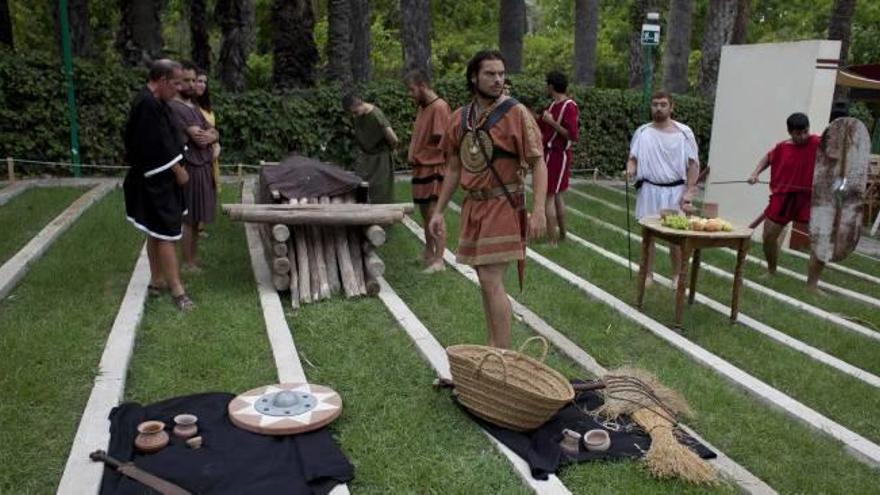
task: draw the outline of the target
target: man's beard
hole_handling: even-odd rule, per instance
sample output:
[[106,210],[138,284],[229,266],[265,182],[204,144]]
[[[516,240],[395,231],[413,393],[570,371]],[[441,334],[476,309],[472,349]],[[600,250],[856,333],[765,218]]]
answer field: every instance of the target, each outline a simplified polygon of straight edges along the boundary
[[657,123],[661,123],[667,121],[670,117],[671,116],[667,114],[665,115],[659,112],[654,112],[656,113],[652,113],[652,121]]
[[498,95],[494,95],[487,93],[482,90],[477,86],[475,89],[476,93],[480,95],[482,97],[488,100],[493,101],[499,98],[501,94],[500,92]]

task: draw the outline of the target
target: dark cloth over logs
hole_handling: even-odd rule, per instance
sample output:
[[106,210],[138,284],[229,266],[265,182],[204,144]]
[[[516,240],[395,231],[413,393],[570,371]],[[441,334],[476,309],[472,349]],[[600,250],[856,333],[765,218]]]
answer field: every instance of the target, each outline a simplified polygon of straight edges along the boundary
[[[353,173],[344,170],[339,166],[299,155],[292,155],[276,166],[266,166],[261,168],[259,184],[265,188],[278,191],[284,200],[327,196],[339,196],[354,191],[360,186],[362,179]],[[271,197],[267,191],[262,191],[262,197],[267,198]]]
[[[131,460],[140,468],[198,494],[228,494],[232,495],[280,493],[301,494],[328,494],[335,485],[353,480],[354,469],[334,441],[326,428],[291,436],[270,436],[255,434],[236,427],[228,419],[227,406],[235,395],[224,393],[207,393],[169,399],[145,407],[135,403],[122,404],[110,411],[111,435],[109,455],[124,462]],[[154,454],[142,454],[133,450],[137,424],[147,420],[162,420],[172,441],[166,447]],[[115,495],[157,493],[143,485],[110,469],[105,468],[100,495]],[[172,435],[173,416],[184,413],[195,414],[198,418],[198,435],[203,437],[203,447],[193,450],[186,446],[185,441]]]
[[[602,419],[596,419],[588,413],[602,405],[603,401],[600,395],[592,391],[578,393],[574,401],[559,411],[553,418],[536,430],[529,432],[519,432],[499,427],[485,421],[469,413],[466,408],[461,407],[475,421],[493,436],[527,462],[535,479],[545,480],[562,466],[570,463],[603,460],[637,459],[643,457],[651,445],[651,439],[635,422],[623,417],[610,424],[617,424],[619,431],[614,431],[603,426]],[[559,445],[563,438],[562,430],[569,429],[582,434],[594,429],[605,429],[611,438],[611,446],[607,451],[601,452],[588,451],[582,442],[577,457],[572,457],[564,453]],[[713,459],[718,455],[677,428],[675,434],[680,443],[691,449],[704,459]]]

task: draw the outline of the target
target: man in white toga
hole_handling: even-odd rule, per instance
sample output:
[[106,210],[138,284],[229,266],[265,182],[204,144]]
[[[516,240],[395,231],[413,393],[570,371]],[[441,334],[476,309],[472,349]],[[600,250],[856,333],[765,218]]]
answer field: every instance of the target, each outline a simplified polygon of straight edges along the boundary
[[[686,125],[670,118],[675,107],[671,95],[661,90],[653,94],[651,100],[651,110],[652,122],[643,125],[636,130],[632,138],[629,158],[626,165],[626,172],[629,179],[634,180],[637,193],[635,215],[637,219],[659,215],[662,209],[679,209],[689,213],[699,171],[698,147],[692,130]],[[673,246],[670,250],[673,283],[677,284],[681,260],[681,250]],[[652,244],[647,260],[643,260],[650,281],[653,275],[654,246]]]

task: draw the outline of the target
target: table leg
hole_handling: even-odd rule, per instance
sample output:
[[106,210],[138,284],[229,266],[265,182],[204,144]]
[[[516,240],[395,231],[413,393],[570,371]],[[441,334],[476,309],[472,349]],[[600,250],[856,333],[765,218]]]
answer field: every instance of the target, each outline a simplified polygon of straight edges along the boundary
[[680,245],[681,252],[680,269],[678,277],[678,283],[676,288],[675,315],[675,325],[680,328],[683,315],[686,283],[688,271],[688,264],[691,246],[686,238]]
[[637,284],[637,307],[641,308],[642,306],[646,282],[648,275],[646,264],[650,252],[650,248],[653,241],[653,235],[649,229],[643,229],[642,236],[642,242],[641,259]]
[[[691,305],[694,303],[695,298],[697,278],[698,272],[700,265],[700,259],[701,249],[694,249],[693,254],[693,258],[691,271],[690,284],[690,288],[688,298],[688,304]],[[685,264],[687,263],[685,260]]]
[[750,239],[747,238],[740,241],[738,248],[734,277],[734,282],[732,291],[731,312],[730,318],[732,323],[736,322],[738,313],[738,307],[742,282],[742,267],[747,256],[750,243]]

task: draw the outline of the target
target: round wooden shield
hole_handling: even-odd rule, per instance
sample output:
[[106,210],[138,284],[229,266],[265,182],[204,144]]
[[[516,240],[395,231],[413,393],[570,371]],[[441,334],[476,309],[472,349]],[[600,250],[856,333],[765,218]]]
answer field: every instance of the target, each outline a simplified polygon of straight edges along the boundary
[[859,240],[864,210],[864,201],[870,152],[870,137],[864,124],[857,119],[847,117],[834,120],[825,131],[815,164],[811,202],[810,235],[812,252],[821,262],[840,261],[854,250]]
[[255,388],[237,396],[228,404],[228,411],[230,419],[235,426],[256,433],[270,435],[290,435],[319,429],[336,419],[342,412],[342,398],[333,390],[324,386],[305,383],[284,383]]
[[[491,157],[493,153],[493,143],[489,133],[480,129],[466,131],[462,138],[459,155],[462,166],[471,173],[479,173],[487,168],[486,156]],[[482,152],[479,147],[483,148]]]

